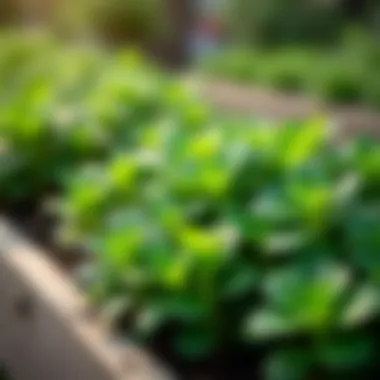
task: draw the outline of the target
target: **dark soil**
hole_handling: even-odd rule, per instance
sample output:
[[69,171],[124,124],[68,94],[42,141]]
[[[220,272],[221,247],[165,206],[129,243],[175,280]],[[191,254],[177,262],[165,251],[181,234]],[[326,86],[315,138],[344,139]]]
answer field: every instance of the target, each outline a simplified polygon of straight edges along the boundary
[[58,224],[56,217],[43,212],[37,202],[24,202],[26,203],[21,203],[16,206],[5,207],[1,207],[3,212],[9,220],[15,224],[26,237],[46,250],[46,254],[51,254],[52,258],[65,270],[71,270],[81,263],[85,254],[78,249],[65,249],[57,244],[55,237],[55,231],[57,230]]

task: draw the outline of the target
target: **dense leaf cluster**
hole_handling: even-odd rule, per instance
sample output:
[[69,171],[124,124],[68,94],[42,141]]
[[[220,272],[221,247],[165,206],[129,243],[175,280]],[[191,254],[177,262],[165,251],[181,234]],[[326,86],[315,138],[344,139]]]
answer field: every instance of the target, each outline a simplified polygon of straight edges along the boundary
[[[3,202],[30,200],[60,186],[70,170],[81,162],[100,159],[119,147],[133,144],[133,131],[144,124],[155,120],[156,115],[165,114],[174,118],[181,113],[181,98],[188,98],[189,103],[193,102],[190,93],[145,62],[134,52],[122,53],[112,56],[91,48],[61,46],[57,42],[38,34],[26,39],[17,35],[3,37],[0,43],[0,79],[2,84],[0,91],[0,192]],[[190,111],[184,110],[184,118],[191,118]]]
[[313,120],[297,124],[276,124],[216,115],[181,84],[150,67],[134,54],[110,55],[100,51],[58,47],[52,40],[27,41],[16,39],[0,48],[0,197],[2,203],[38,199],[52,188],[59,190],[58,209],[61,239],[91,253],[90,265],[82,275],[95,299],[134,336],[150,340],[162,335],[172,351],[187,359],[209,358],[241,350],[248,353],[254,364],[265,356],[265,378],[271,379],[356,378],[359,371],[375,369],[378,348],[380,264],[379,258],[380,148],[375,142],[362,139],[336,145],[330,137],[331,127],[323,121]]
[[378,288],[379,282],[378,250],[380,150],[376,144],[363,140],[337,146],[331,143],[326,125],[318,120],[279,128],[264,124],[230,120],[209,122],[205,125],[185,129],[163,119],[141,131],[135,148],[118,154],[104,165],[84,168],[70,183],[61,210],[65,237],[78,242],[97,255],[92,269],[95,296],[111,310],[128,319],[128,327],[140,337],[150,338],[170,326],[172,348],[186,357],[197,357],[231,349],[266,347],[275,355],[268,365],[268,379],[303,379],[320,370],[331,376],[346,375],[370,364],[376,345],[372,323],[378,315]]

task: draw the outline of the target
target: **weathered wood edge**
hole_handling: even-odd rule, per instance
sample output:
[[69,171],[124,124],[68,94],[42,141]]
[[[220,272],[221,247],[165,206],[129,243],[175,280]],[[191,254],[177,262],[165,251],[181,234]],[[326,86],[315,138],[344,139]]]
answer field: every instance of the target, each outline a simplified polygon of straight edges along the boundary
[[[175,377],[148,354],[133,346],[117,344],[111,331],[101,323],[99,319],[90,316],[88,304],[78,288],[49,258],[42,250],[32,244],[10,223],[4,218],[0,218],[0,360],[16,380],[171,380]],[[21,316],[20,312],[28,313],[25,302],[31,303],[32,315]]]

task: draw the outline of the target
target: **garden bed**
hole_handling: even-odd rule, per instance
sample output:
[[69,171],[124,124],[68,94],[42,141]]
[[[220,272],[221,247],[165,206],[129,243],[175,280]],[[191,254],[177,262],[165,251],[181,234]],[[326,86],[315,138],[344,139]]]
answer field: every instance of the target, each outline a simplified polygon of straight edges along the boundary
[[110,330],[95,313],[61,267],[39,248],[28,241],[19,230],[6,219],[2,219],[0,225],[0,362],[9,372],[14,380],[28,380],[32,379],[49,380],[89,379],[94,380],[140,380],[172,379],[166,372],[145,353],[132,345],[120,344]]
[[0,367],[10,374],[12,380],[69,380],[73,379],[110,380],[217,380],[232,379],[236,373],[240,379],[248,380],[254,371],[258,371],[261,355],[256,352],[227,350],[221,356],[217,355],[204,361],[191,362],[184,360],[169,348],[167,339],[172,337],[172,331],[166,331],[154,338],[150,345],[138,346],[120,330],[121,326],[112,325],[102,310],[88,302],[83,287],[77,280],[76,273],[86,259],[86,255],[79,250],[65,251],[54,239],[53,232],[57,221],[35,207],[28,207],[24,213],[17,210],[8,210],[0,218],[0,311]]
[[[134,347],[141,346],[185,380],[276,379],[333,379],[377,369],[374,355],[379,351],[377,335],[380,305],[378,301],[378,221],[380,152],[375,140],[362,137],[341,145],[333,142],[330,120],[321,117],[277,122],[216,111],[180,82],[146,64],[135,54],[114,55],[104,52],[77,52],[60,47],[26,46],[9,45],[1,77],[22,79],[11,97],[12,82],[1,88],[0,209],[16,224],[16,230],[5,222],[0,229],[3,312],[0,357],[17,380],[42,379],[97,379],[139,377],[130,367],[132,361],[143,376],[158,376],[154,361]],[[35,248],[20,236],[20,231],[32,240]]]

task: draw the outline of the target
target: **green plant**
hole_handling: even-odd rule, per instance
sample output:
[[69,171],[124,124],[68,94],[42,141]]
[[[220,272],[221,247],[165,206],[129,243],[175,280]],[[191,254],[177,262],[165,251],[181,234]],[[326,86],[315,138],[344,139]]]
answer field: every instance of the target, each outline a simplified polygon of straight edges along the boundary
[[[227,0],[227,9],[226,18],[229,26],[230,34],[234,40],[249,46],[260,45],[301,44],[331,44],[331,42],[337,40],[342,29],[343,23],[343,19],[338,7],[332,2],[310,2],[299,0],[270,0],[259,2],[247,0]],[[323,19],[323,24],[319,21]]]
[[363,73],[357,70],[353,67],[347,66],[343,67],[341,62],[332,62],[321,68],[316,68],[316,74],[310,81],[313,87],[313,91],[319,98],[328,102],[342,104],[358,103],[365,101],[365,97],[363,95],[364,90],[363,87],[365,86]]
[[358,36],[355,33],[348,35],[344,43],[333,50],[321,49],[300,46],[286,47],[270,49],[251,49],[243,48],[227,51],[210,58],[201,64],[200,71],[219,79],[225,79],[245,83],[250,83],[284,91],[299,93],[311,96],[325,102],[336,104],[349,104],[354,103],[377,107],[378,103],[377,97],[379,80],[377,69],[379,58],[379,50],[373,39],[366,34]]
[[[189,361],[216,356],[222,364],[234,350],[248,352],[255,373],[257,362],[265,366],[264,379],[346,378],[371,377],[366,371],[379,369],[374,357],[379,348],[379,299],[380,263],[379,259],[380,149],[376,141],[359,138],[339,145],[329,138],[330,126],[323,119],[273,125],[217,115],[181,83],[156,70],[134,53],[113,55],[97,50],[86,51],[61,46],[52,41],[32,42],[14,37],[12,44],[0,45],[0,75],[3,85],[0,90],[0,198],[2,203],[38,200],[53,187],[59,189],[58,210],[61,242],[78,246],[91,253],[88,289],[94,300],[136,338],[151,342],[158,338],[168,343],[169,350]],[[293,52],[287,62],[293,63]]]
[[2,204],[37,199],[55,189],[59,189],[71,169],[81,163],[101,159],[120,147],[133,146],[135,131],[147,124],[154,123],[157,117],[165,117],[185,123],[196,123],[205,111],[192,99],[193,95],[183,86],[151,66],[138,54],[131,52],[110,55],[97,49],[87,49],[65,46],[49,39],[28,39],[19,36],[3,37],[4,44],[0,50],[0,75],[3,85],[0,90],[0,128],[1,146],[0,191]]
[[307,85],[307,79],[310,74],[310,68],[313,64],[317,54],[307,49],[287,48],[275,51],[261,54],[261,62],[260,59],[260,54],[257,54],[258,58],[257,66],[259,66],[261,71],[257,70],[260,74],[257,78],[258,83],[266,85],[283,91],[296,92],[306,91]]
[[377,246],[380,150],[377,145],[359,140],[343,146],[334,146],[328,136],[328,127],[319,121],[273,128],[267,125],[231,121],[210,122],[197,128],[178,128],[163,122],[141,132],[136,149],[115,157],[108,164],[86,168],[70,181],[60,210],[63,221],[62,237],[80,244],[94,253],[92,291],[96,300],[129,322],[127,330],[139,338],[152,339],[170,325],[171,333],[166,337],[172,350],[191,360],[222,352],[244,348],[264,349],[274,355],[268,363],[267,379],[306,379],[321,372],[331,379],[369,367],[376,348],[376,330],[371,323],[379,317]]

